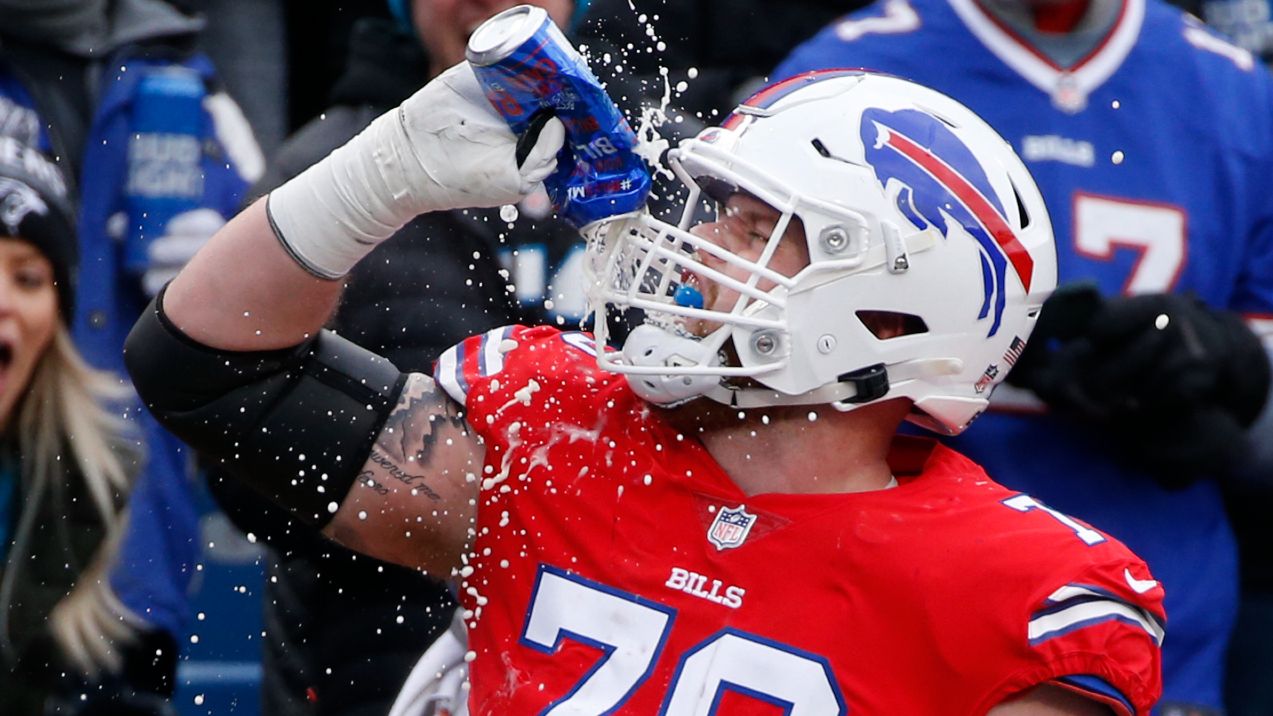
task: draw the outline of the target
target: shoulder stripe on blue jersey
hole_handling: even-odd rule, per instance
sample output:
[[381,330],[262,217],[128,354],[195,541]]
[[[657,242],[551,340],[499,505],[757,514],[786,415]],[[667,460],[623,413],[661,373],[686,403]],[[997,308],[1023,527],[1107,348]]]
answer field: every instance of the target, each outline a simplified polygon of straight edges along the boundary
[[1132,701],[1120,690],[1101,677],[1088,674],[1062,676],[1056,681],[1079,691],[1093,695],[1097,701],[1111,701],[1116,702],[1124,708],[1128,714],[1136,714],[1136,709]]
[[1164,629],[1157,619],[1144,610],[1118,598],[1110,593],[1076,585],[1066,585],[1052,594],[1048,600],[1048,606],[1034,613],[1028,624],[1028,640],[1032,646],[1084,628],[1112,621],[1118,621],[1141,628],[1160,646],[1163,640]]

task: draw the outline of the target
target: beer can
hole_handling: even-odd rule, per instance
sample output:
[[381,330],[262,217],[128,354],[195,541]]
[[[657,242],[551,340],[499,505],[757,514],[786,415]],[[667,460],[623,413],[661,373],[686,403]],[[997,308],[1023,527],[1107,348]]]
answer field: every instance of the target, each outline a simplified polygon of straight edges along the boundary
[[149,266],[148,249],[150,242],[164,235],[169,220],[175,215],[197,208],[201,202],[204,190],[202,161],[206,119],[203,107],[205,88],[203,80],[196,70],[180,66],[149,68],[139,81],[132,103],[125,205],[129,221],[124,241],[124,265],[131,273],[140,274]]
[[638,140],[625,118],[582,58],[542,8],[523,5],[501,12],[481,25],[471,36],[465,53],[490,103],[501,114],[515,133],[521,135],[539,112],[550,112],[561,120],[567,132],[567,146],[559,157],[558,170],[544,182],[558,215],[580,228],[601,219],[644,208],[652,180],[643,160],[633,150]]

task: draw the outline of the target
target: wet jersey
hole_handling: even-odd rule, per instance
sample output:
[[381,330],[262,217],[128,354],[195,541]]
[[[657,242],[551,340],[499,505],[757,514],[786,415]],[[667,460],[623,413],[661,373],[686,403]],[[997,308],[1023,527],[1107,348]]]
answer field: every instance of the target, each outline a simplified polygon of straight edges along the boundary
[[[774,79],[828,67],[866,67],[906,77],[950,95],[978,113],[1010,143],[1026,163],[1045,197],[1057,240],[1059,281],[1094,281],[1106,295],[1170,291],[1194,293],[1211,305],[1243,312],[1268,339],[1273,329],[1273,195],[1266,186],[1273,171],[1273,83],[1261,63],[1185,14],[1153,0],[1125,0],[1100,45],[1065,69],[971,0],[888,0],[847,16],[799,48],[775,72]],[[1226,643],[1237,611],[1237,552],[1216,482],[1204,479],[1183,490],[1164,489],[1149,475],[1116,462],[1103,435],[1041,411],[1030,395],[1001,386],[987,415],[951,445],[980,463],[998,480],[1107,530],[1141,556],[1166,586],[1173,636],[1164,646],[1164,701],[1221,708]],[[959,58],[950,62],[932,62],[933,57]]]
[[597,368],[591,336],[548,328],[511,327],[474,337],[443,354],[434,377],[467,411],[467,421],[485,439],[486,455],[474,543],[461,591],[470,620],[472,714],[862,714],[979,716],[1009,695],[1046,681],[1076,690],[1125,714],[1146,714],[1160,690],[1158,645],[1163,636],[1162,590],[1141,560],[1108,536],[991,481],[974,463],[932,441],[901,437],[889,460],[899,485],[874,492],[822,495],[742,494],[697,440],[680,434],[618,377]]

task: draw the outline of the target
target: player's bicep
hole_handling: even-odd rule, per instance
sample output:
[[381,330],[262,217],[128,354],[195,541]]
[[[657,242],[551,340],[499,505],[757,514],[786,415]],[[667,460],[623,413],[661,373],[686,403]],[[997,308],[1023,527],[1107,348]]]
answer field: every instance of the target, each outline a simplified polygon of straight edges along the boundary
[[413,373],[407,380],[398,403],[388,417],[357,480],[323,533],[349,548],[380,559],[424,570],[444,579],[457,563],[467,540],[474,516],[484,449],[479,438],[467,427],[460,408],[427,376]]

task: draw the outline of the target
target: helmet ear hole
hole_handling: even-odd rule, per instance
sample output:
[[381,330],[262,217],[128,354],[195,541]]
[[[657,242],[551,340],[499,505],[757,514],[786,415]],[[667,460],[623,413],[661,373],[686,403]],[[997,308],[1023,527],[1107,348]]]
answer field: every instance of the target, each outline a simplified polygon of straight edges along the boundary
[[859,310],[854,313],[859,320],[877,339],[882,341],[909,335],[927,333],[929,329],[925,321],[918,315],[899,312],[876,310]]

